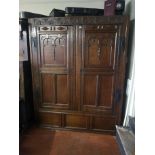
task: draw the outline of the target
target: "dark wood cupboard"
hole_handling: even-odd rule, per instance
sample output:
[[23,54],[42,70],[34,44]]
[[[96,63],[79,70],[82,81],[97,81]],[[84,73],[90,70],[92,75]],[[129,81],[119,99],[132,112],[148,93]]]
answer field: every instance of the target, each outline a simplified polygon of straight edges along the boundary
[[29,19],[30,29],[29,27],[30,37],[31,59],[33,86],[33,95],[36,118],[37,122],[42,126],[47,127],[93,131],[101,131],[109,133],[114,133],[115,129],[115,125],[121,123],[121,116],[124,92],[124,88],[125,68],[127,57],[126,58],[127,45],[129,18],[126,16],[110,16],[112,17],[96,16],[91,17],[85,16],[79,17],[53,17]]

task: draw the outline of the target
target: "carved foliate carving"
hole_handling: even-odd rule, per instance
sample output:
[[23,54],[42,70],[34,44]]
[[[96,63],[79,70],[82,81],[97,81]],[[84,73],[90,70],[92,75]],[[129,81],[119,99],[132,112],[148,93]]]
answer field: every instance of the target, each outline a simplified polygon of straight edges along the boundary
[[38,30],[40,31],[44,31],[42,32],[47,31],[65,31],[63,32],[67,31],[68,27],[66,26],[39,26]]
[[112,47],[112,43],[113,41],[109,38],[100,38],[90,37],[88,40],[88,49],[91,49],[93,45],[94,46],[96,47],[96,53],[99,60],[100,62],[101,60],[101,55],[103,55],[104,50],[102,50],[108,47],[112,48],[110,47]]
[[42,27],[42,30],[46,30],[45,31],[49,29],[48,27]]
[[101,50],[100,49],[100,40],[98,38],[92,37],[94,38],[89,38],[88,43],[88,47],[91,48],[92,46],[96,46],[97,48],[96,49],[96,53],[100,61]]
[[117,37],[115,32],[106,33],[102,32],[103,33],[98,33],[98,31],[94,31],[94,34],[88,26],[86,31],[85,38],[85,42],[86,40],[84,47],[86,51],[86,52],[83,53],[85,58],[86,58],[84,63],[85,67],[99,67],[101,68],[110,67],[108,68],[112,67],[112,68],[114,67],[115,53],[115,48],[116,50],[115,44]]
[[107,17],[101,16],[94,16],[90,18],[89,16],[82,16],[78,17],[53,17],[43,18],[39,18],[29,19],[29,23],[30,23],[34,25],[75,25],[79,24],[83,25],[88,24],[102,24],[106,23],[105,24],[109,23],[110,24],[114,24],[120,22],[118,23],[123,23],[123,21],[129,17],[125,16],[111,16]]
[[52,47],[53,51],[52,50],[53,54],[53,60],[55,61],[56,60],[55,55],[56,57],[56,47],[58,46],[63,47],[61,46],[65,46],[65,40],[66,40],[65,36],[64,36],[60,34],[56,35],[46,35],[41,37],[41,40],[43,40],[43,53],[44,51],[44,47],[48,45],[50,45]]

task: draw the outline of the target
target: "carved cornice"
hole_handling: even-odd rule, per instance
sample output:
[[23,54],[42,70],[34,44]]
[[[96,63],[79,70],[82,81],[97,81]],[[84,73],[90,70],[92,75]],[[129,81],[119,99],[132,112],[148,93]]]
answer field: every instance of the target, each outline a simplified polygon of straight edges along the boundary
[[35,26],[44,25],[83,25],[90,24],[88,25],[99,24],[113,24],[118,23],[116,24],[120,23],[120,24],[124,22],[124,21],[128,19],[128,16],[108,16],[110,17],[102,16],[70,16],[66,17],[55,17],[39,18],[33,18],[29,19],[29,23]]

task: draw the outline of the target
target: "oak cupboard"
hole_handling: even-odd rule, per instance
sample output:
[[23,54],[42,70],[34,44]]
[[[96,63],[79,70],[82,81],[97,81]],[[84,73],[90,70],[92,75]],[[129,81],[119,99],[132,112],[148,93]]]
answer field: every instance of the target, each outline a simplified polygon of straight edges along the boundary
[[114,133],[115,129],[115,125],[121,123],[121,117],[123,101],[125,72],[127,44],[129,19],[127,16],[113,16],[109,17],[99,16],[76,16],[68,17],[53,17],[29,19],[30,44],[33,88],[33,95],[36,120],[42,126],[56,128],[93,131],[101,131],[107,133]]

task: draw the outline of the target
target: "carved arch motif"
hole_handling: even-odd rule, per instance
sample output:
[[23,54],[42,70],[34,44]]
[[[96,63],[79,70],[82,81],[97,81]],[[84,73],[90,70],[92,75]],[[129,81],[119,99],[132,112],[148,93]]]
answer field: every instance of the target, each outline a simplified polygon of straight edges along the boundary
[[51,35],[46,35],[41,37],[41,40],[43,40],[43,53],[44,51],[44,47],[50,43],[51,46],[53,46],[53,59],[55,62],[55,56],[56,50],[54,49],[58,46],[65,46],[65,40],[66,40],[64,36],[59,34],[58,35],[54,36],[56,35],[49,36]]
[[[103,64],[103,60],[106,64],[107,62],[104,61],[106,60],[110,60],[109,61],[109,66],[111,64],[112,58],[113,47],[114,39],[110,37],[112,36],[106,35],[98,35],[94,36],[96,35],[93,35],[89,36],[87,40],[88,52],[88,61],[90,61],[90,58],[89,54],[90,56],[92,49],[94,54],[93,55],[95,54],[95,56],[97,59],[95,60],[97,64],[98,63]],[[93,58],[91,58],[91,61],[94,61],[93,60]],[[92,63],[93,63],[93,62],[90,62]]]

